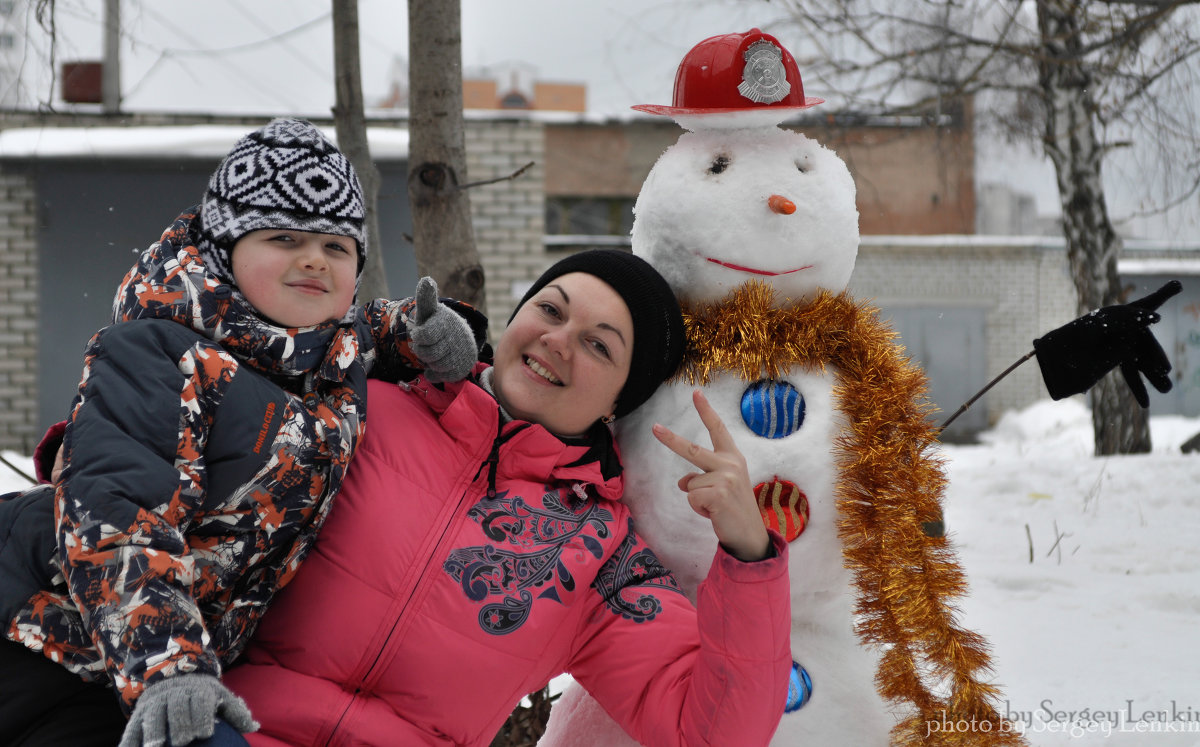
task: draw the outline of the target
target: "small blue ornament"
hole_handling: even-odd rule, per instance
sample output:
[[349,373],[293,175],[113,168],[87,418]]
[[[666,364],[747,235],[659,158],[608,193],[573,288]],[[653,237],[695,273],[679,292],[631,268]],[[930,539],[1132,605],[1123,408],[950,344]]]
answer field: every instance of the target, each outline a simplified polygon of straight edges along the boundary
[[748,387],[742,395],[741,410],[743,420],[753,433],[765,438],[778,439],[795,433],[802,425],[805,415],[805,400],[793,385],[785,381],[760,380]]
[[806,670],[793,660],[793,662],[789,678],[787,700],[785,707],[785,713],[791,713],[797,711],[810,700],[813,689],[811,679]]

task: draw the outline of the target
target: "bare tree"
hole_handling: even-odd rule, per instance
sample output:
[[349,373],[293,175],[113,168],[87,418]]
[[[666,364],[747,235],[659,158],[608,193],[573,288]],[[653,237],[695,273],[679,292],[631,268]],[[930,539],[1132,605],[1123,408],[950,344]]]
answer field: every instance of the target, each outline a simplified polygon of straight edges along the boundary
[[[1195,64],[1200,45],[1200,21],[1190,0],[936,0],[899,4],[884,0],[782,0],[794,25],[808,36],[818,53],[804,62],[806,78],[844,96],[851,106],[883,113],[935,113],[971,97],[988,103],[977,108],[980,127],[1036,144],[1055,166],[1069,263],[1081,313],[1126,300],[1116,267],[1122,241],[1110,221],[1101,173],[1105,157],[1135,133],[1154,137],[1160,148],[1159,168],[1188,177],[1171,185],[1174,192],[1165,202],[1185,200],[1198,191],[1198,132],[1191,124],[1195,98],[1179,94],[1196,81]],[[1119,379],[1110,374],[1091,391],[1096,454],[1149,452],[1148,417]]]
[[378,194],[381,180],[379,172],[371,158],[367,136],[361,78],[357,0],[334,0],[332,9],[334,58],[336,96],[333,111],[339,147],[354,165],[362,187],[366,204],[366,222],[368,241],[371,247],[364,268],[359,293],[361,300],[390,297],[382,256],[382,247],[378,216]]
[[484,312],[484,276],[474,238],[468,194],[463,183],[466,169],[462,89],[460,0],[409,0],[409,165],[408,186],[413,219],[414,249],[420,274],[434,277],[442,294],[464,300]]

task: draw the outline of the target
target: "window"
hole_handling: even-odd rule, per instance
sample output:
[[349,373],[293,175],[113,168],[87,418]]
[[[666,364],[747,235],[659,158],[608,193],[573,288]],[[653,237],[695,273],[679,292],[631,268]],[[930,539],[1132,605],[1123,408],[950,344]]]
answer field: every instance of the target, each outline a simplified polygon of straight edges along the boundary
[[500,107],[503,109],[531,109],[529,100],[519,92],[513,91],[503,96],[500,101]]
[[635,198],[621,197],[548,197],[546,201],[545,220],[545,232],[549,235],[628,235],[632,227],[633,216],[632,209]]

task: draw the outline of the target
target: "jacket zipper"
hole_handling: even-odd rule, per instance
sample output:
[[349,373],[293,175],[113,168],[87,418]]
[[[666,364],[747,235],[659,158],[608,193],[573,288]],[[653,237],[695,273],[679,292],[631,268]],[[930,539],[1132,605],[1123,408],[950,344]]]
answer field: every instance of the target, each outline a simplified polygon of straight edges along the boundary
[[503,424],[502,421],[488,457],[476,472],[474,480],[478,480],[483,471],[484,467],[487,467],[487,497],[493,500],[496,496],[496,482],[500,449],[502,445],[510,440],[519,433],[529,427],[530,423],[522,423],[514,427],[507,435],[503,434]]
[[392,622],[391,628],[376,652],[373,661],[360,678],[351,695],[351,699],[343,710],[332,730],[326,744],[332,744],[346,716],[379,664],[383,653],[389,646],[399,624],[404,618],[409,605],[427,579],[429,570],[435,558],[441,557],[441,550],[447,539],[456,533],[464,513],[460,510],[474,492],[471,487],[477,484],[487,467],[488,499],[496,496],[495,483],[501,446],[531,424],[525,423],[513,428],[507,435],[503,433],[503,419],[497,416],[497,434],[493,440],[488,456],[482,462],[455,504],[451,516],[456,517],[453,522],[444,522],[442,531],[419,572],[418,579]]

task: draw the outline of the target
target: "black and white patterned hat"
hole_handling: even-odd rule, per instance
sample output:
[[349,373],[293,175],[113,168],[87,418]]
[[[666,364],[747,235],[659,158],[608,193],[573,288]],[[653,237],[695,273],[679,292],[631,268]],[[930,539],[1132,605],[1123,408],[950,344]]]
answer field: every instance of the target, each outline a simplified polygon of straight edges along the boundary
[[278,228],[349,236],[356,240],[360,273],[367,253],[364,198],[359,181],[351,162],[312,124],[304,120],[280,118],[242,138],[212,174],[201,207],[201,253],[209,270],[226,282],[233,283],[230,253],[237,240],[253,230]]

